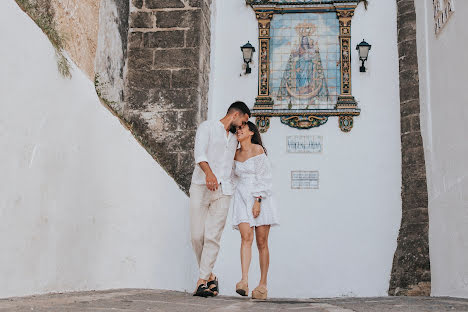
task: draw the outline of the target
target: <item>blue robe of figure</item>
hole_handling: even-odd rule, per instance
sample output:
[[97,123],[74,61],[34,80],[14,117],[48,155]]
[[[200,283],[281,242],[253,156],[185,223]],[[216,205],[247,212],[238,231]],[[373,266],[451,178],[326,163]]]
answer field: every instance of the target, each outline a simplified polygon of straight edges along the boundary
[[277,96],[279,100],[291,98],[292,102],[296,99],[307,99],[310,104],[315,104],[319,102],[327,101],[328,91],[324,70],[322,65],[319,50],[315,48],[315,43],[306,36],[302,36],[300,42],[298,49],[292,51],[285,69]]

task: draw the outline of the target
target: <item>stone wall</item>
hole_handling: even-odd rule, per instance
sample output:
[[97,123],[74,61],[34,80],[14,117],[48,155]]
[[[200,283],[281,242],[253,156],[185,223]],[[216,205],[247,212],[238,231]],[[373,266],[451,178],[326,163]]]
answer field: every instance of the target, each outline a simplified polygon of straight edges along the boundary
[[67,44],[66,49],[73,61],[87,74],[91,80],[94,76],[94,63],[98,38],[99,18],[99,1],[93,0],[50,0],[56,12],[55,19],[57,23],[59,31],[64,34],[67,40]]
[[125,102],[124,92],[126,80],[127,48],[128,44],[129,16],[129,1],[111,0],[101,0],[99,16],[99,24],[98,43],[95,61],[95,73],[94,81],[97,93],[103,102],[121,118],[123,117]]
[[125,98],[124,117],[129,123],[132,130],[151,154],[177,182],[184,191],[188,192],[193,165],[193,146],[197,125],[207,117],[207,104],[210,45],[210,8],[211,0],[132,0],[130,12],[127,75]]
[[75,62],[94,82],[97,93],[101,100],[122,122],[153,157],[175,180],[184,191],[188,193],[193,166],[193,148],[196,129],[199,123],[207,118],[210,59],[210,40],[211,0],[97,0],[31,0],[42,13],[57,22],[59,30],[67,40],[67,51]]
[[420,124],[420,110],[418,64],[416,44],[416,16],[414,4],[414,0],[397,0],[398,14],[397,18],[400,77],[400,105],[401,127],[402,163],[402,219],[399,233],[397,249],[394,256],[389,292],[390,295],[429,295],[431,278],[429,253],[428,234],[429,223],[428,216],[428,198],[424,152]]

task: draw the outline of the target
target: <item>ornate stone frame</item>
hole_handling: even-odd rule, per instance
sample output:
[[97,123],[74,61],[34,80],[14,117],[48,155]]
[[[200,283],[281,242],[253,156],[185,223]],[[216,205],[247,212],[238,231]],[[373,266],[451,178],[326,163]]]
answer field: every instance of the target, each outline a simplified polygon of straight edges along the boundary
[[[339,116],[339,128],[344,132],[349,132],[353,126],[353,117],[361,114],[354,97],[351,93],[351,20],[359,0],[304,0],[300,1],[262,0],[246,0],[247,4],[255,11],[258,22],[259,32],[259,76],[258,93],[252,113],[261,132],[266,132],[270,126],[270,117],[281,117],[281,122],[295,128],[306,129],[319,126],[327,122],[329,116]],[[269,85],[270,67],[270,25],[274,14],[321,13],[336,12],[339,23],[339,38],[341,51],[340,55],[341,69],[341,89],[335,109],[274,109]]]

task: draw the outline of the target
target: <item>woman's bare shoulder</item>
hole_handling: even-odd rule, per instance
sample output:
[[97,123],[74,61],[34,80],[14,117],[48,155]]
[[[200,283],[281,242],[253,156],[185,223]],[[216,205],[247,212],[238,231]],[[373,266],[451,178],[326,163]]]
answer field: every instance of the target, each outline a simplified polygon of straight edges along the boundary
[[265,153],[264,150],[264,149],[261,145],[257,144],[254,144],[254,150],[255,156],[258,156]]

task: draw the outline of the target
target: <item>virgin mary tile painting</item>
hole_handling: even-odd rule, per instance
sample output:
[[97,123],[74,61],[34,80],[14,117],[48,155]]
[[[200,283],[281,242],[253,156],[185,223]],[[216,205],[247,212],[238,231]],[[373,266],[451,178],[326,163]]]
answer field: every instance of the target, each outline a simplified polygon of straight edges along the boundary
[[271,88],[274,99],[275,108],[286,109],[334,109],[340,87],[340,75],[338,30],[339,30],[338,20],[335,13],[308,13],[301,14],[276,15],[272,20],[271,52]]

